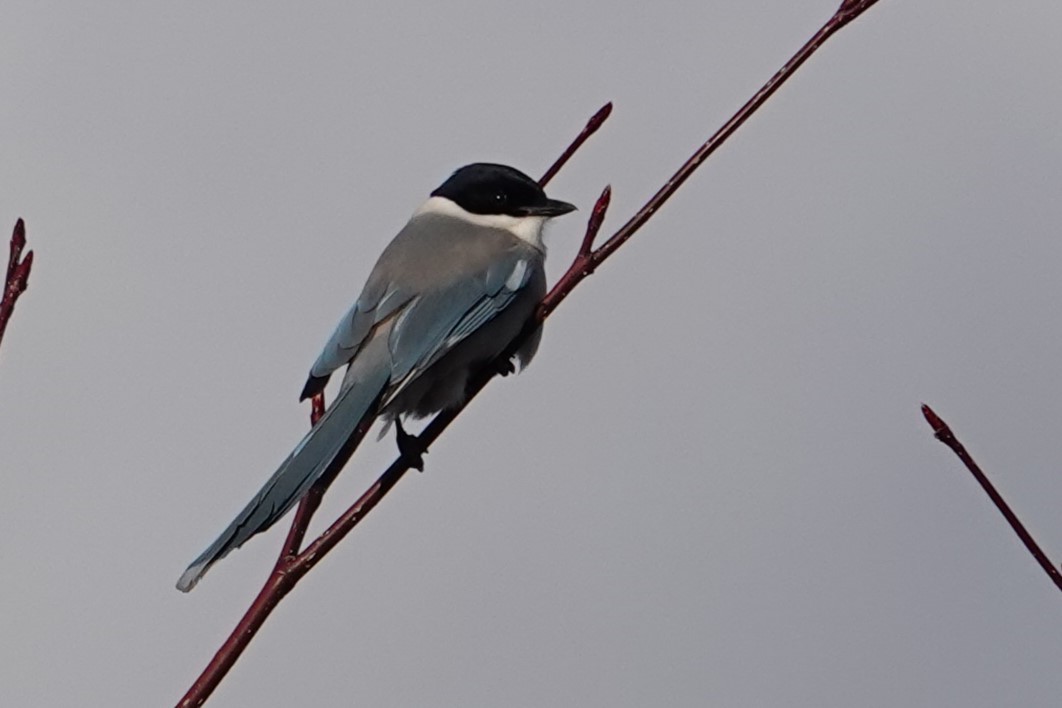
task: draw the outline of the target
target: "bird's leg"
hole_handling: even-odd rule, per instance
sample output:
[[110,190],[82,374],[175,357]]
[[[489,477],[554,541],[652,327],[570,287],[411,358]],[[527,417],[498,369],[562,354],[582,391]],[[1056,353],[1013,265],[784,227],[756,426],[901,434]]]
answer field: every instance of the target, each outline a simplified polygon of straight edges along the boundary
[[400,417],[395,416],[396,436],[396,440],[399,451],[402,457],[406,460],[410,467],[423,473],[424,468],[424,464],[422,455],[427,453],[426,447],[421,442],[418,436],[407,433],[403,427]]

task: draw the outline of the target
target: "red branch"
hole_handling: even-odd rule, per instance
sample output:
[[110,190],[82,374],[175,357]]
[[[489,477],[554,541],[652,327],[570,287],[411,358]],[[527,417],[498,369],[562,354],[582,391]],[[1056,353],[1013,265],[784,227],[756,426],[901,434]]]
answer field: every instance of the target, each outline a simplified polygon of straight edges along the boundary
[[613,107],[612,103],[608,102],[593,115],[580,133],[542,176],[539,181],[540,185],[545,187],[583,144],[590,137],[601,127],[611,114]]
[[[324,532],[301,552],[297,551],[310,520],[327,486],[347,461],[366,431],[359,428],[348,445],[299,506],[280,557],[265,584],[224,644],[178,704],[182,708],[202,705],[235,663],[273,609],[304,575],[308,572],[357,525],[410,469],[410,460],[401,456],[385,470],[373,485]],[[576,286],[622,246],[667,200],[711,153],[739,127],[833,34],[875,4],[878,0],[845,0],[838,10],[822,27],[734,116],[694,153],[649,201],[622,227],[595,250],[593,245],[608,208],[612,190],[606,187],[592,210],[581,247],[572,264],[543,300],[532,319],[510,348],[511,353],[548,317]],[[418,436],[425,451],[496,374],[499,367],[494,363],[470,381],[467,398],[462,406],[438,413]],[[599,129],[612,111],[610,102],[596,113],[572,143],[539,180],[544,187],[585,141]]]
[[1062,573],[1041,548],[997,490],[980,467],[957,438],[949,426],[927,405],[923,404],[921,410],[927,422],[933,430],[936,438],[950,448],[964,464],[981,486],[1032,555],[1058,588],[1062,591]]
[[29,275],[33,264],[33,251],[27,252],[24,258],[20,257],[26,244],[24,221],[19,217],[14,228],[10,243],[9,257],[3,293],[0,299],[0,342],[1,344],[9,320],[13,313],[15,305],[19,297],[27,288]]

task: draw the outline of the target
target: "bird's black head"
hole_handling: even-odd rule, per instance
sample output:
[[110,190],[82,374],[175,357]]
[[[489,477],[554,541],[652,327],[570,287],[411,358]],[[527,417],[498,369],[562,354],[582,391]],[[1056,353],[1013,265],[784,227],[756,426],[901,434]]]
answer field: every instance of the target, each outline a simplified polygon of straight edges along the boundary
[[536,182],[520,171],[504,165],[488,163],[474,163],[459,169],[430,195],[450,199],[468,212],[484,215],[507,215],[517,217],[531,216],[554,217],[573,211],[576,207],[566,202],[550,199]]

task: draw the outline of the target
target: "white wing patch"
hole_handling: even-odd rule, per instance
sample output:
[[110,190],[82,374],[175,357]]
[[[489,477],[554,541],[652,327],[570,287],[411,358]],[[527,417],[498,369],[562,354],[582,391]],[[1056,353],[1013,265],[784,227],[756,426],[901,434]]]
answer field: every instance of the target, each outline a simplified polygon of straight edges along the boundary
[[420,296],[413,298],[408,304],[400,313],[392,326],[390,331],[392,334],[402,330],[408,317],[412,314],[417,303],[420,299]]
[[398,294],[399,290],[392,285],[388,289],[382,298],[376,303],[375,308],[378,312],[382,312],[386,311],[386,305],[391,298]]
[[528,267],[528,262],[523,259],[517,261],[517,262],[505,283],[505,287],[511,291],[515,291],[521,288],[526,282]]
[[504,284],[502,289],[506,293],[499,292],[496,296],[486,298],[478,303],[473,309],[466,313],[450,335],[445,339],[445,347],[450,348],[464,339],[489,320],[508,303],[514,293],[523,288],[529,277],[529,262],[525,259],[518,259]]

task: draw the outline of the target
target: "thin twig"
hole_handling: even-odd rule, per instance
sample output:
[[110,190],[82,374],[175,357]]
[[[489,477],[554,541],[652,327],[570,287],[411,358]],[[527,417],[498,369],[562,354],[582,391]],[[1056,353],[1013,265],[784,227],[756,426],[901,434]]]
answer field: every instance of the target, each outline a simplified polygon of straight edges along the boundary
[[836,32],[875,4],[878,0],[846,0],[837,11],[773,77],[694,153],[648,202],[595,253],[595,266],[600,264],[625,243],[678,189],[708,157],[730,137],[766,100],[770,98],[819,47]]
[[[833,34],[875,4],[877,0],[845,0],[838,10],[808,42],[706,143],[687,160],[676,173],[627,223],[595,251],[592,246],[608,207],[611,191],[607,186],[593,209],[579,253],[567,271],[546,296],[528,325],[510,348],[511,353],[543,322],[580,282],[630,238],[662,205],[709,155],[720,145],[809,57]],[[410,468],[409,460],[401,455],[354,504],[350,507],[320,536],[294,557],[283,554],[259,594],[217,654],[179,703],[180,707],[202,705],[235,662],[283,596],[358,524]],[[460,407],[446,410],[436,415],[418,436],[425,451],[495,375],[498,367],[491,364],[470,381],[466,399]],[[539,183],[545,185],[589,137],[599,128],[611,111],[611,104],[606,104],[589,122],[572,144],[544,174]],[[344,449],[325,475],[330,480],[348,460],[350,453]],[[306,503],[309,511],[303,518],[301,505],[288,540],[295,534],[295,525],[307,523],[318,501]],[[359,439],[364,433],[360,428],[353,437]]]
[[597,132],[610,115],[613,108],[612,102],[608,102],[597,111],[588,121],[586,125],[580,133],[542,176],[538,182],[544,188],[583,144],[588,139]]
[[16,302],[28,286],[28,279],[33,263],[33,250],[29,251],[22,258],[22,252],[26,244],[24,222],[20,217],[16,222],[10,242],[8,261],[3,292],[0,298],[0,344],[2,342],[7,325],[13,313]]
[[921,410],[927,422],[933,430],[936,438],[951,449],[973,475],[1025,546],[1058,588],[1062,591],[1062,573],[1041,548],[1012,509],[1006,502],[947,424],[927,405],[923,403]]

